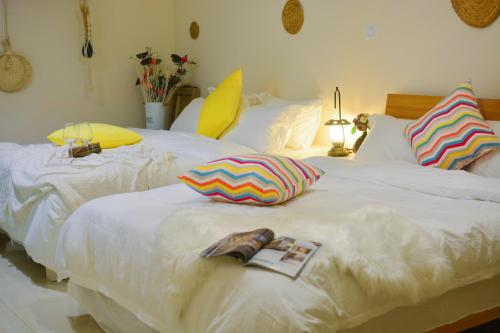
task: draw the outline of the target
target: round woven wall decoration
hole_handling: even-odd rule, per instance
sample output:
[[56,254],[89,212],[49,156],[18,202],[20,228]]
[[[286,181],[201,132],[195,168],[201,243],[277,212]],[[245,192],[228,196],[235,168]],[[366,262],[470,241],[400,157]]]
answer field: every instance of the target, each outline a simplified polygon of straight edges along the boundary
[[200,31],[199,24],[195,21],[193,21],[190,26],[190,34],[191,38],[195,40],[198,39]]
[[302,4],[299,0],[288,0],[283,9],[282,14],[282,19],[283,25],[286,31],[291,34],[297,34],[302,28],[304,21],[304,12]]
[[20,90],[26,86],[31,79],[32,73],[32,69],[30,63],[23,57],[19,55],[15,55],[12,51],[9,40],[5,39],[2,44],[6,52],[0,55],[0,90],[6,92],[14,92]]
[[496,20],[500,12],[500,0],[451,0],[454,9],[458,16],[467,24],[471,26],[480,28],[485,27],[489,25]]

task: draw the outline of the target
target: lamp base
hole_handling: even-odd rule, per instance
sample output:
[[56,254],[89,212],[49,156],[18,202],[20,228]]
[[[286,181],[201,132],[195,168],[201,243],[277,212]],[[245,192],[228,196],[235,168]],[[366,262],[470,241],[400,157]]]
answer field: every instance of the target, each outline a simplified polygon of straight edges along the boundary
[[352,150],[344,147],[337,148],[339,147],[334,147],[328,152],[328,156],[333,157],[345,157],[349,156],[352,152]]

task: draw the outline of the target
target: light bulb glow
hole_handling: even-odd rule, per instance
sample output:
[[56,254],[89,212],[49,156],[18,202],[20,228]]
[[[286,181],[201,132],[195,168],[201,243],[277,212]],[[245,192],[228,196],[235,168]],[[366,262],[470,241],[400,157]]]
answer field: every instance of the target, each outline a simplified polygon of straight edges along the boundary
[[329,132],[329,136],[332,143],[334,147],[339,148],[343,148],[345,143],[345,135],[343,126],[339,125],[335,125],[337,126],[330,126]]

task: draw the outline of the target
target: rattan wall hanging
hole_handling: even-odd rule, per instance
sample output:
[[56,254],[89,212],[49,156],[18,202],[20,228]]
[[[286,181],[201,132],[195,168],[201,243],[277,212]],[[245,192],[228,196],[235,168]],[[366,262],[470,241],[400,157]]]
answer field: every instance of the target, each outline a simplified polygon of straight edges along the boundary
[[81,13],[83,21],[84,29],[84,43],[81,52],[83,57],[88,58],[92,58],[94,51],[92,43],[92,26],[90,20],[90,8],[86,0],[82,0],[80,6]]
[[193,40],[194,40],[198,39],[200,31],[200,29],[199,24],[195,21],[193,21],[190,26],[190,35]]
[[0,54],[0,90],[6,92],[14,92],[20,90],[28,84],[31,79],[32,73],[32,69],[30,63],[23,57],[13,53],[8,32],[7,7],[7,0],[3,0],[3,4],[5,25],[5,39],[1,42],[4,49],[4,53]]
[[474,27],[482,28],[487,26],[494,22],[498,16],[500,12],[500,0],[451,0],[454,9],[458,16],[467,24]]
[[299,33],[302,28],[304,21],[304,12],[302,4],[299,0],[288,0],[285,5],[282,12],[282,19],[283,25],[286,31],[291,34],[295,34]]

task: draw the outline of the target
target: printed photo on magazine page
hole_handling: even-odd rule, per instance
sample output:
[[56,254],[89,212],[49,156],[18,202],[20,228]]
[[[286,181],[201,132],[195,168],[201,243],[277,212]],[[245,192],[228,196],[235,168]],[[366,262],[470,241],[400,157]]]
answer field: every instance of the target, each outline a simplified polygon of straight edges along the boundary
[[251,258],[246,264],[249,265],[254,265],[267,268],[282,273],[295,279],[309,260],[321,246],[321,244],[314,242],[297,240],[289,237],[280,237],[273,240]]

